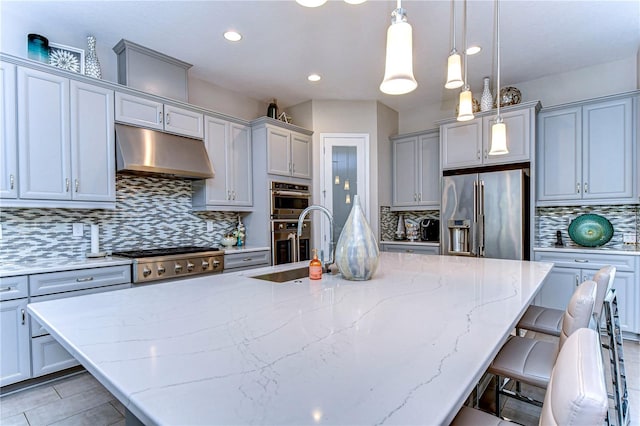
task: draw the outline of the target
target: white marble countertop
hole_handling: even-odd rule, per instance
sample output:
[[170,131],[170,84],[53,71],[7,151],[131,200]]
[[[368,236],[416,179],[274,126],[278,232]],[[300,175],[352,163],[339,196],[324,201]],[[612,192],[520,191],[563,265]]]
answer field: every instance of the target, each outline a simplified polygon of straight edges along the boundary
[[221,246],[221,247],[224,251],[225,254],[243,253],[252,252],[271,250],[272,249],[268,246],[247,246],[239,247],[235,246],[227,248],[228,247]]
[[533,251],[556,252],[582,253],[599,254],[608,254],[623,255],[640,256],[640,248],[636,245],[628,245],[621,249],[610,249],[599,247],[592,248],[584,247],[534,247]]
[[114,256],[108,256],[100,258],[92,258],[74,259],[62,258],[40,259],[32,261],[16,262],[6,262],[0,263],[0,277],[5,277],[62,271],[111,266],[126,265],[131,264],[131,259]]
[[380,244],[393,245],[413,245],[422,246],[439,247],[441,243],[437,242],[414,241],[404,240],[382,240],[381,239]]
[[196,278],[98,294],[29,304],[28,311],[138,418],[146,424],[446,424],[450,422],[534,296],[553,265],[549,263],[382,252],[378,270],[371,281],[359,282],[345,281],[339,274],[312,281],[306,278],[279,284],[250,277],[264,273],[306,266],[306,262]]

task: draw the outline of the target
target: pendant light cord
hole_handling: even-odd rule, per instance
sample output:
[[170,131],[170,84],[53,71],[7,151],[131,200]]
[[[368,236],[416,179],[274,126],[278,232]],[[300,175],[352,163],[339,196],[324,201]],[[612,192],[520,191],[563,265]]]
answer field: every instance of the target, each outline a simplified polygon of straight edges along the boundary
[[456,51],[456,38],[455,17],[455,0],[451,0],[451,9],[450,13],[451,17],[451,34],[450,34],[452,41],[452,53]]
[[467,58],[468,60],[466,49],[467,51],[467,0],[464,0],[463,21],[463,41],[464,45],[463,49],[464,51],[462,56],[464,56],[464,86],[463,90],[468,90],[467,77]]
[[497,122],[501,121],[500,114],[501,95],[500,94],[500,19],[499,4],[499,0],[496,0],[496,41],[497,47],[496,51],[497,57],[497,92],[497,116],[496,118]]

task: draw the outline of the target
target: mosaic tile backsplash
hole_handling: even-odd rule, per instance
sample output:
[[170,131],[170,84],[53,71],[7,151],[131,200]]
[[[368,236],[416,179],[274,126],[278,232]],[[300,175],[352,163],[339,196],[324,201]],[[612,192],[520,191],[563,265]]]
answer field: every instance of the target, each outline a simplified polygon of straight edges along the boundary
[[608,219],[613,226],[614,234],[611,240],[601,248],[608,249],[619,249],[623,247],[623,234],[628,233],[636,235],[636,241],[640,241],[640,206],[632,205],[622,206],[580,206],[558,207],[536,207],[536,247],[554,247],[556,240],[556,231],[560,230],[565,247],[581,247],[570,239],[568,232],[569,225],[573,219],[582,214],[598,214]]
[[[52,258],[83,258],[90,249],[90,224],[100,225],[100,251],[125,250],[194,245],[199,246],[210,246],[218,244],[225,233],[237,225],[238,214],[231,212],[192,212],[192,193],[191,184],[188,180],[118,175],[116,183],[116,210],[28,209],[3,209],[0,213],[0,222],[2,226],[2,239],[0,243],[0,262],[13,262]],[[83,237],[72,237],[72,223],[84,223]],[[206,221],[212,221],[214,225],[212,233],[206,231]]]
[[382,241],[389,241],[394,239],[398,224],[399,216],[401,214],[407,219],[411,219],[420,222],[421,220],[426,218],[431,219],[439,219],[439,210],[409,211],[404,211],[400,212],[392,211],[390,206],[380,206],[380,234]]

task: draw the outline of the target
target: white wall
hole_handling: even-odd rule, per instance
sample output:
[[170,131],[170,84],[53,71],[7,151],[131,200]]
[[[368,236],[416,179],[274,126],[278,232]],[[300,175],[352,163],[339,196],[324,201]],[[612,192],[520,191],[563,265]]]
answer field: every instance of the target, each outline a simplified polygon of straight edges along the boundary
[[[388,137],[398,134],[398,112],[381,103],[377,102],[377,130],[378,142],[377,157],[378,171],[377,175],[378,183],[378,206],[390,206],[392,199],[392,147]],[[376,213],[379,214],[379,208]]]
[[[522,92],[523,102],[537,100],[541,101],[543,108],[556,105],[634,90],[640,87],[640,51],[638,54],[619,61],[601,64],[564,73],[552,75],[531,81],[509,84],[516,87]],[[434,122],[442,119],[454,117],[455,113],[455,99],[443,104],[431,105],[405,112],[401,112],[399,117],[400,133],[407,133],[434,128]],[[481,87],[474,91],[474,98],[481,99]]]
[[267,104],[235,92],[194,77],[189,77],[188,83],[189,97],[189,103],[195,105],[235,117],[250,120],[266,115],[267,108]]

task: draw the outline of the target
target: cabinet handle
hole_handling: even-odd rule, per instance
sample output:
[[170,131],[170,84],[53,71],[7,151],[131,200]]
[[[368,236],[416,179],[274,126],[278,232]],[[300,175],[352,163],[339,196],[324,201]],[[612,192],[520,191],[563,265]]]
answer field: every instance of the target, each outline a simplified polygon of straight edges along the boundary
[[417,195],[418,194],[414,193],[414,201],[417,201]]
[[93,281],[94,278],[91,276],[89,277],[81,278],[77,278],[76,281],[79,282],[86,282]]
[[160,112],[158,114],[158,120],[160,124],[163,123],[163,114],[164,113]]
[[418,201],[421,201],[422,194],[420,193],[418,193]]
[[289,161],[288,166],[289,172],[292,172],[292,163],[290,162]]
[[484,153],[484,158],[487,159],[488,157],[488,152],[485,148]]
[[579,286],[580,280],[579,282],[579,277],[577,274],[575,277],[576,285],[576,287]]
[[292,163],[292,173],[295,173],[295,163]]
[[79,183],[78,179],[75,179],[75,192],[77,193],[79,190]]
[[584,193],[587,193],[588,191],[588,184],[586,181],[584,184]]
[[231,192],[229,189],[227,192],[227,200],[231,200]]
[[243,261],[244,262],[250,261],[254,259],[250,258],[244,258]]
[[11,174],[10,177],[10,189],[14,190],[14,185],[15,179],[13,174]]
[[408,253],[412,253],[415,251],[412,249],[406,249],[405,252]]
[[22,325],[25,325],[26,321],[26,313],[24,309],[21,309],[21,316],[22,322],[21,320]]
[[477,150],[477,159],[480,160],[481,158],[481,151],[479,150]]
[[578,193],[579,195],[580,191],[581,186],[579,182],[577,182],[576,185],[576,193]]
[[574,259],[574,262],[581,263],[587,263],[590,261],[587,259]]
[[13,288],[9,287],[2,287],[4,288],[0,288],[0,292],[6,292],[11,290]]
[[66,192],[69,192],[70,186],[70,179],[68,178],[66,178],[65,181]]
[[232,192],[232,200],[235,200],[236,198],[236,193],[234,189]]
[[169,125],[170,125],[170,114],[168,113],[166,113],[166,124]]

